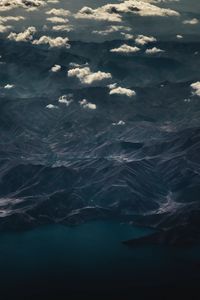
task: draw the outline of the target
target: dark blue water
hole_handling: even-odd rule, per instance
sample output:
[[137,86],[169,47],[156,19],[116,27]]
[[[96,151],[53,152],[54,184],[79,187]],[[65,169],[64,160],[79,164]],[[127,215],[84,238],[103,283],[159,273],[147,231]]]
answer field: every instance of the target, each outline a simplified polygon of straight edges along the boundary
[[179,288],[197,289],[200,276],[200,247],[184,248],[180,249],[173,247],[150,246],[130,248],[120,242],[126,239],[147,235],[151,233],[150,229],[135,227],[113,221],[97,221],[74,227],[67,227],[59,225],[46,227],[24,232],[1,234],[0,239],[0,283],[3,299],[10,299],[16,295],[18,299],[27,299],[32,297],[36,299],[49,298],[60,299],[70,295],[69,299],[83,297],[101,296],[111,299],[119,295],[130,298],[134,295],[139,299],[149,293],[159,296],[161,292],[165,290],[173,292]]

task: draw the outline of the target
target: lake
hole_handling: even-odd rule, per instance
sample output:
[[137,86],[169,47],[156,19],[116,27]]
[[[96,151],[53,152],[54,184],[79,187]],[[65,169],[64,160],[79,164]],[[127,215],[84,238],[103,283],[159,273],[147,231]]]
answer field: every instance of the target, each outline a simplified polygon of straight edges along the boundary
[[53,225],[36,229],[29,231],[0,234],[0,278],[2,299],[44,299],[77,299],[86,297],[93,299],[105,297],[113,299],[120,295],[131,299],[135,295],[136,299],[145,299],[150,292],[158,296],[166,290],[170,297],[170,293],[178,292],[180,287],[187,287],[188,292],[197,288],[200,276],[200,256],[199,247],[186,248],[182,249],[173,247],[155,246],[146,246],[130,248],[120,242],[124,240],[149,234],[152,230],[145,228],[141,228],[115,221],[95,221],[72,227],[68,227],[60,225]]

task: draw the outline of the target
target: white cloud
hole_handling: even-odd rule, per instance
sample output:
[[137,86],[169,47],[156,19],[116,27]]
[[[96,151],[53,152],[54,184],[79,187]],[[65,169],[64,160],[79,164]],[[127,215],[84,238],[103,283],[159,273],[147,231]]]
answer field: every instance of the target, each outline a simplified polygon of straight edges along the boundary
[[115,84],[113,88],[112,85],[109,86],[111,89],[109,93],[111,95],[123,95],[128,97],[132,97],[136,95],[136,92],[133,90],[126,88],[120,87],[116,87],[116,86]]
[[161,53],[165,52],[165,51],[156,47],[152,47],[154,48],[148,49],[144,52],[147,54],[154,54]]
[[123,3],[109,4],[100,7],[96,9],[93,9],[89,7],[83,7],[75,16],[76,18],[81,19],[89,19],[102,21],[121,22],[122,18],[124,14],[136,14],[142,16],[158,16],[162,17],[175,16],[179,16],[179,12],[169,9],[161,8],[147,2],[136,0],[129,0],[125,1],[121,2]]
[[52,38],[48,36],[43,36],[38,39],[39,40],[34,40],[32,43],[35,45],[43,45],[41,44],[46,45],[44,44],[49,45],[50,48],[58,48],[56,47],[60,48],[61,47],[70,48],[69,39],[67,37],[65,38],[60,37]]
[[85,99],[84,99],[79,102],[81,106],[85,109],[89,109],[94,110],[97,108],[96,104],[95,104],[89,102]]
[[109,84],[108,87],[109,89],[113,89],[117,87],[117,83],[112,83],[114,84]]
[[51,104],[49,104],[45,107],[48,109],[58,109],[58,106]]
[[68,10],[62,9],[63,8],[57,9],[54,8],[46,12],[46,14],[51,15],[59,16],[64,17],[70,16],[71,14],[72,13]]
[[12,29],[12,26],[4,25],[0,24],[0,33],[2,33],[6,32],[11,29]]
[[183,21],[183,24],[194,25],[198,24],[199,22],[199,20],[195,18],[194,18],[190,20],[187,20]]
[[48,3],[51,3],[55,4],[59,3],[60,0],[47,0]]
[[13,84],[6,84],[4,87],[4,89],[11,89],[15,87]]
[[120,22],[121,22],[121,16],[118,14],[112,14],[108,12],[105,11],[104,7],[95,9],[93,9],[89,7],[83,7],[76,15],[75,13],[75,18],[80,19],[88,19],[100,21]]
[[136,44],[143,45],[153,42],[156,42],[157,41],[155,37],[151,36],[138,35],[138,36],[135,40]]
[[51,69],[52,72],[59,72],[61,70],[61,66],[59,65],[54,65]]
[[200,81],[196,82],[192,84],[191,83],[191,87],[193,90],[193,94],[196,95],[200,97]]
[[122,54],[131,53],[135,53],[139,51],[141,49],[135,46],[134,47],[132,46],[126,45],[128,44],[124,44],[120,46],[121,47],[111,49],[110,52],[120,53]]
[[3,16],[5,17],[0,16],[0,24],[10,21],[14,21],[19,22],[17,21],[25,20],[25,17],[21,16]]
[[18,33],[11,32],[8,37],[9,40],[13,40],[17,42],[27,42],[32,40],[33,38],[34,33],[35,35],[36,29],[35,27],[28,27],[24,32]]
[[115,122],[111,124],[114,126],[121,126],[125,125],[125,122],[122,120],[118,121],[120,122]]
[[32,8],[36,9],[42,6],[44,6],[46,5],[45,1],[41,0],[1,0],[0,5],[0,11],[8,11],[18,7],[20,7],[28,10]]
[[134,38],[134,36],[132,34],[121,32],[121,35],[125,38],[123,39],[129,40],[133,40]]
[[90,69],[89,67],[80,68],[78,67],[73,69],[72,69],[68,71],[68,77],[75,77],[79,79],[82,84],[84,84],[89,85],[95,82],[98,82],[103,81],[107,79],[111,79],[112,77],[113,76],[109,73],[101,72],[102,71],[95,72],[93,73]]
[[62,25],[56,25],[52,27],[52,30],[55,31],[62,31],[65,32],[63,31],[69,32],[73,30],[74,29],[72,25],[66,24]]
[[60,18],[62,17],[58,17],[54,16],[56,17],[51,17],[47,18],[47,22],[48,20],[49,22],[57,24],[62,23],[67,23],[70,21],[68,19]]
[[131,31],[131,28],[126,26],[116,25],[110,25],[112,26],[108,26],[105,30],[94,30],[92,33],[98,34],[104,36],[106,36],[112,33],[119,32],[123,30],[126,31]]
[[69,106],[73,101],[73,95],[71,94],[67,94],[69,95],[61,95],[63,96],[59,97],[58,102],[62,104],[66,104],[64,105]]

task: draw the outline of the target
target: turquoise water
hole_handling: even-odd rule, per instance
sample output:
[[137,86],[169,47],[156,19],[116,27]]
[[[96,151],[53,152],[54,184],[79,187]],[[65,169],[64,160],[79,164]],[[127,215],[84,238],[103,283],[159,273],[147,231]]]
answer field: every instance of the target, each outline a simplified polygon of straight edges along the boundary
[[110,295],[121,293],[130,293],[141,287],[148,288],[152,288],[172,286],[187,285],[197,287],[200,276],[200,256],[199,248],[184,248],[186,249],[152,246],[130,248],[120,243],[123,240],[148,234],[152,231],[146,228],[140,228],[116,222],[110,222],[100,221],[87,223],[76,227],[68,227],[57,225],[40,228],[25,232],[1,234],[0,239],[0,269],[1,289],[4,293],[4,300],[8,296],[11,291],[19,296],[23,291],[25,296],[29,294],[39,297],[41,295],[48,295],[47,300],[53,292],[57,295],[66,294],[74,295],[80,292],[81,295],[88,294],[94,292],[97,297],[97,291]]

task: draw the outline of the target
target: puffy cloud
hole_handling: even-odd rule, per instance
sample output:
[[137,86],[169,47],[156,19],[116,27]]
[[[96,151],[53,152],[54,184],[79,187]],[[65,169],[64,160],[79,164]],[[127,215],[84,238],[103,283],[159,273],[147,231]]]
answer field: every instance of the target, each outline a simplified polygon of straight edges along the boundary
[[61,66],[59,65],[54,65],[51,69],[52,72],[59,72],[61,70]]
[[177,34],[176,37],[178,39],[183,39],[183,36],[179,34]]
[[45,6],[46,5],[45,1],[41,0],[1,0],[0,5],[0,11],[6,11],[19,7],[26,9],[35,8],[37,8],[41,6]]
[[45,107],[48,109],[58,109],[58,106],[51,104],[49,104]]
[[76,15],[75,13],[75,18],[80,19],[88,19],[100,21],[120,22],[121,22],[121,16],[118,14],[112,14],[108,12],[103,8],[105,7],[96,8],[98,9],[93,9],[89,7],[83,7]]
[[59,3],[60,0],[47,0],[48,3],[51,3],[55,4]]
[[59,97],[58,102],[62,104],[66,104],[64,105],[69,106],[73,101],[73,95],[71,94],[67,94],[69,95],[61,95],[63,96]]
[[117,87],[117,83],[112,83],[114,84],[109,84],[108,87],[109,89],[113,89]]
[[133,90],[126,88],[120,87],[116,87],[116,85],[111,85],[108,87],[112,89],[110,90],[109,94],[112,95],[124,95],[128,97],[132,97],[136,95],[136,92]]
[[148,49],[144,52],[147,54],[154,54],[161,53],[165,52],[165,51],[156,47],[152,47],[154,48]]
[[142,16],[158,16],[162,17],[173,16],[179,16],[178,12],[171,9],[169,9],[161,8],[147,2],[136,0],[128,0],[126,1],[121,2],[123,3],[112,4],[108,4],[103,6],[96,9],[93,9],[89,7],[83,7],[75,16],[76,18],[83,19],[90,19],[103,21],[120,22],[121,22],[122,16],[125,14],[136,14]]
[[64,17],[70,16],[71,14],[72,13],[68,10],[62,9],[63,8],[57,9],[54,8],[46,12],[46,14],[51,15],[59,16]]
[[79,79],[82,84],[90,85],[91,84],[94,82],[98,82],[103,81],[109,79],[113,78],[112,77],[111,73],[107,73],[99,71],[93,73],[90,69],[89,67],[80,68],[78,67],[73,69],[72,69],[68,71],[68,77],[75,77]]
[[51,17],[47,18],[47,22],[48,21],[52,23],[67,23],[70,21],[68,19],[60,18],[62,17],[58,17],[54,16],[56,17]]
[[89,109],[94,110],[97,108],[96,104],[95,104],[89,102],[85,99],[84,99],[79,102],[81,106],[85,109]]
[[156,42],[157,41],[155,37],[151,36],[138,35],[138,36],[135,40],[136,44],[143,45],[153,42]]
[[36,32],[36,28],[34,27],[29,27],[23,32],[19,33],[15,33],[11,32],[8,37],[9,40],[13,40],[17,42],[27,42],[32,40],[33,38],[34,33]]
[[12,28],[12,26],[4,25],[0,24],[0,33],[2,33],[6,32]]
[[50,48],[58,48],[56,47],[60,48],[61,47],[70,48],[69,39],[67,37],[65,38],[60,37],[52,38],[48,36],[43,36],[38,39],[39,40],[34,40],[32,43],[35,45],[49,45]]
[[131,31],[131,28],[126,26],[118,25],[110,25],[112,26],[108,26],[105,30],[98,31],[96,30],[91,33],[93,33],[98,34],[104,36],[108,35],[112,33],[119,32],[123,30],[126,31]]
[[2,17],[1,15],[0,20],[0,22],[1,24],[9,21],[20,21],[25,19],[25,17],[21,16],[6,16]]
[[120,46],[121,47],[111,49],[110,52],[112,52],[124,54],[131,53],[135,53],[141,50],[139,49],[141,48],[139,48],[135,46],[134,47],[132,46],[126,45],[128,44],[124,44]]
[[66,24],[62,25],[56,25],[52,27],[52,30],[54,31],[58,31],[65,32],[63,31],[69,32],[73,30],[74,29],[72,25]]
[[125,125],[125,122],[122,120],[118,121],[120,122],[115,122],[111,124],[114,126],[121,126]]
[[199,20],[195,18],[194,18],[190,20],[187,20],[183,21],[183,24],[194,25],[198,24],[199,22]]
[[13,84],[6,84],[4,87],[4,89],[11,89],[15,87]]
[[193,90],[193,94],[196,95],[200,97],[200,81],[196,82],[192,84],[191,83],[191,87]]
[[129,34],[127,33],[121,32],[121,35],[125,38],[123,39],[130,40],[131,38],[131,40],[135,37],[131,34]]

